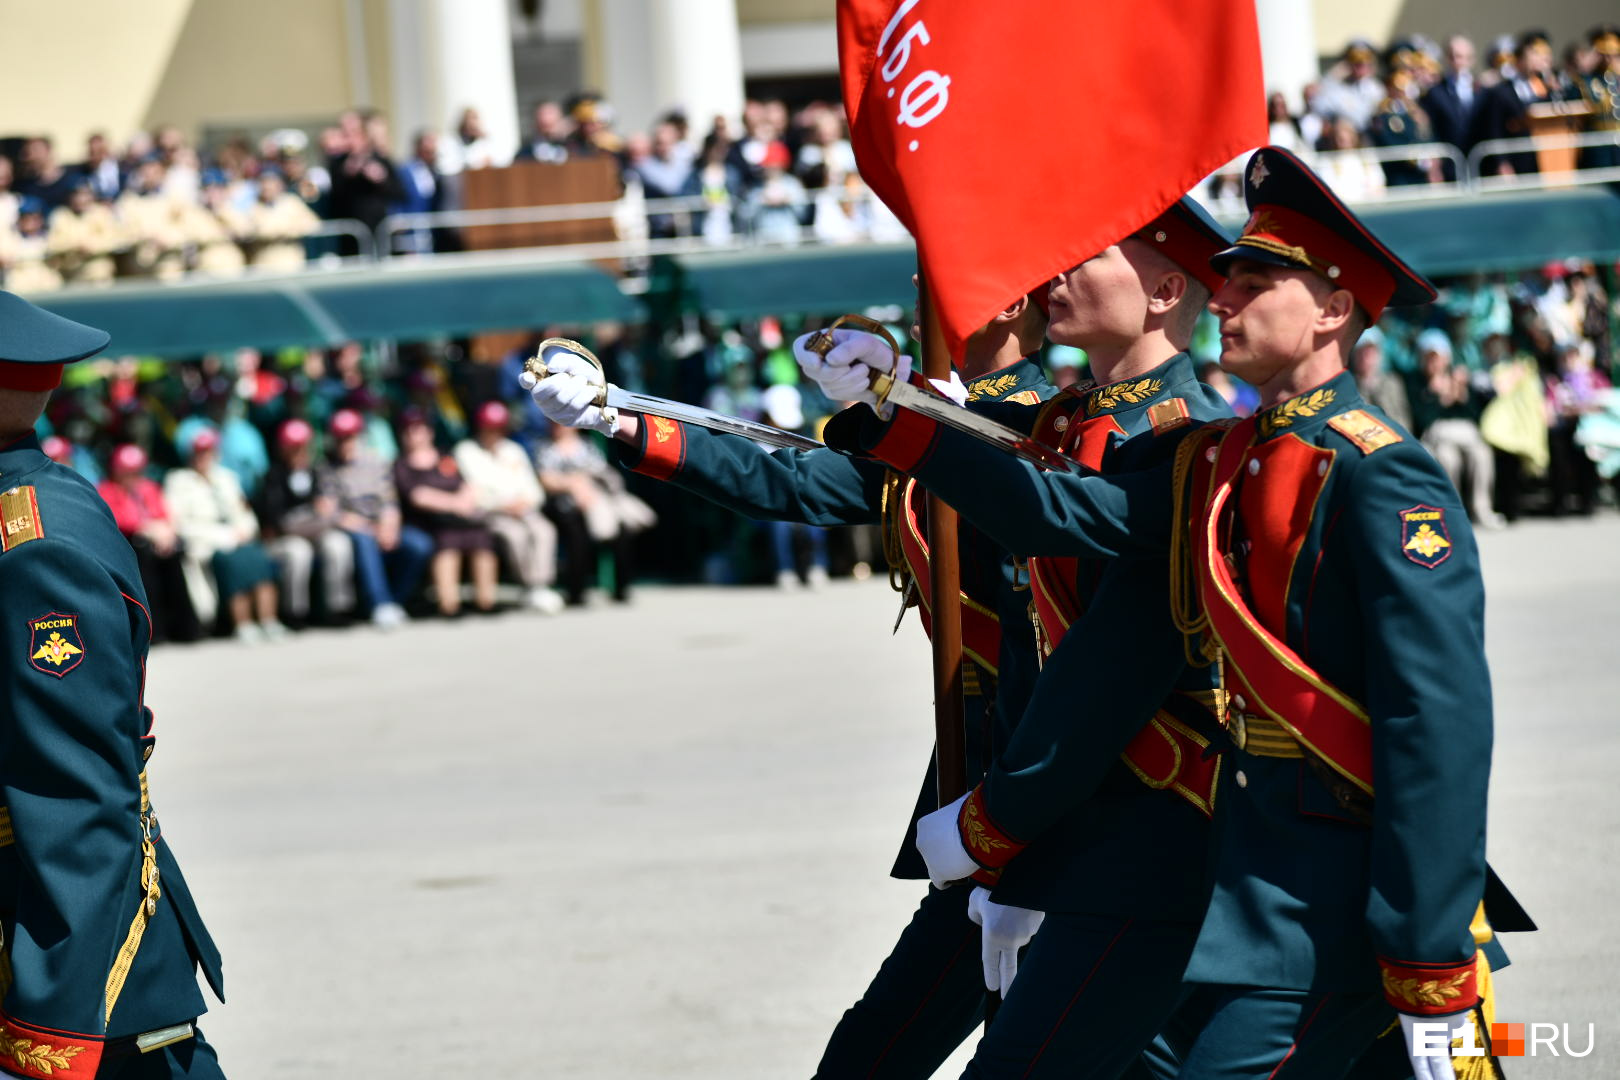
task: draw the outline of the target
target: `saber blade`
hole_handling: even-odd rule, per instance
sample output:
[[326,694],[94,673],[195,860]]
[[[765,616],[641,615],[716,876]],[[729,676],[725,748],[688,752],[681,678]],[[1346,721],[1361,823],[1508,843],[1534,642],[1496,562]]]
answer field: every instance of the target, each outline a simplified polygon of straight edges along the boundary
[[820,448],[824,445],[816,440],[765,424],[736,417],[700,407],[654,396],[627,391],[610,384],[606,388],[605,405],[623,410],[666,418],[723,432],[735,434],[775,446],[804,450]]
[[878,380],[890,383],[886,391],[876,381],[874,386],[883,402],[922,414],[999,448],[1035,465],[1057,472],[1072,472],[1077,462],[1052,448],[1014,429],[973,412],[948,399],[880,374]]
[[[691,424],[727,433],[737,434],[771,446],[807,450],[823,447],[819,441],[771,426],[665,398],[627,391],[606,382],[603,377],[595,403],[599,407],[614,408]],[[588,348],[570,339],[550,338],[540,343],[536,354],[525,362],[525,369],[539,381],[553,376],[546,364],[561,356],[575,356],[602,373],[602,363]]]

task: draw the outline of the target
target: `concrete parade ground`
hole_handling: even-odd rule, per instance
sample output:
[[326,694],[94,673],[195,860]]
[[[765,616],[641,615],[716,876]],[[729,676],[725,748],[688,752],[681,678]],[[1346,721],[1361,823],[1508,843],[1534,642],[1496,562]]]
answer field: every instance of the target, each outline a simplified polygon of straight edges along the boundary
[[[923,890],[886,877],[931,747],[928,650],[914,616],[891,638],[897,599],[879,579],[793,594],[766,589],[643,588],[629,607],[602,606],[549,619],[526,614],[413,624],[391,635],[365,628],[307,633],[286,644],[247,649],[225,641],[153,652],[148,696],[160,738],[150,771],[154,804],[224,955],[229,1001],[202,1021],[232,1078],[448,1076],[764,1080],[809,1076],[839,1014],[862,992]],[[1620,516],[1528,523],[1482,537],[1497,715],[1489,843],[1493,863],[1542,927],[1505,940],[1516,964],[1499,978],[1498,1021],[1568,1023],[1577,1051],[1597,1024],[1597,1051],[1580,1061],[1540,1054],[1508,1063],[1513,1080],[1620,1076],[1620,940],[1613,931],[1620,834]],[[956,1077],[964,1052],[938,1074]]]

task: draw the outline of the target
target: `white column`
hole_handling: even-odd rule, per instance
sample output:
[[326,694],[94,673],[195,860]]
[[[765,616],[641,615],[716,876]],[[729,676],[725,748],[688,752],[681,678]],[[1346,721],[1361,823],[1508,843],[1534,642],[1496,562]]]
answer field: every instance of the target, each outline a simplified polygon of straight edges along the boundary
[[488,134],[496,146],[516,148],[520,140],[507,0],[395,0],[389,5],[392,88],[391,130],[396,151],[408,155],[411,137],[419,128],[432,128],[442,133],[452,131],[462,108],[476,107]]
[[659,80],[665,108],[678,105],[683,108],[697,137],[708,131],[715,115],[725,115],[734,122],[740,118],[743,104],[743,76],[739,26],[735,0],[653,0],[651,26],[660,59]]
[[684,107],[696,136],[707,132],[716,113],[740,118],[743,99],[741,46],[734,0],[597,0],[597,18],[589,24],[601,39],[587,44],[601,57],[604,84],[599,88],[618,113],[619,132],[646,131],[655,118],[675,106]]
[[1287,95],[1290,109],[1297,113],[1303,106],[1301,92],[1303,87],[1320,77],[1315,30],[1314,5],[1306,0],[1256,0],[1266,92],[1279,90]]

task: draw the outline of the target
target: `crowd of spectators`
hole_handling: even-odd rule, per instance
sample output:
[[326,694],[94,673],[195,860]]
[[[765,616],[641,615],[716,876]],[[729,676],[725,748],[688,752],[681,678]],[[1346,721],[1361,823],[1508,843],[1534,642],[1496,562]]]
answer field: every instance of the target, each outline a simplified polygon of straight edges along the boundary
[[[1343,198],[1373,198],[1388,188],[1457,180],[1455,164],[1447,157],[1389,155],[1382,162],[1367,149],[1439,143],[1452,145],[1462,157],[1487,140],[1524,138],[1532,134],[1531,109],[1560,102],[1578,108],[1586,131],[1620,132],[1620,25],[1601,24],[1557,53],[1547,33],[1533,29],[1491,42],[1483,59],[1474,41],[1459,33],[1442,43],[1420,36],[1397,40],[1380,52],[1366,40],[1353,41],[1320,80],[1307,86],[1297,112],[1281,92],[1269,95],[1270,142],[1315,158],[1317,169]],[[1504,176],[1536,172],[1539,164],[1533,151],[1486,155],[1479,164],[1483,176]],[[1576,161],[1581,169],[1620,166],[1620,144],[1582,149]],[[1241,174],[1229,167],[1211,180],[1210,193],[1216,197],[1241,195]]]
[[[415,132],[407,158],[393,159],[387,121],[379,112],[348,110],[314,136],[293,127],[272,132],[255,144],[240,136],[202,152],[172,125],[137,135],[116,151],[102,134],[90,135],[79,162],[63,165],[49,137],[32,137],[0,147],[0,282],[13,291],[39,292],[70,283],[95,285],[121,278],[171,279],[187,272],[230,277],[247,267],[298,268],[310,255],[361,250],[354,237],[320,229],[322,218],[373,232],[387,215],[458,209],[463,172],[524,162],[555,163],[608,156],[616,160],[628,206],[647,200],[681,200],[620,216],[622,238],[696,236],[719,246],[744,238],[769,244],[905,239],[904,229],[860,181],[841,105],[815,101],[793,111],[781,100],[748,100],[740,118],[714,116],[702,131],[678,108],[659,117],[648,131],[619,133],[612,105],[595,92],[536,104],[519,146],[496,145],[476,109],[462,109],[451,132]],[[1443,156],[1379,160],[1368,149],[1447,143],[1464,156],[1483,141],[1529,135],[1531,108],[1554,102],[1580,107],[1588,131],[1620,132],[1620,28],[1604,23],[1560,51],[1537,29],[1491,42],[1483,56],[1470,38],[1405,38],[1378,50],[1368,41],[1353,41],[1295,107],[1279,92],[1269,98],[1270,141],[1316,158],[1317,168],[1342,197],[1372,198],[1388,188],[1456,180],[1455,164]],[[402,230],[391,242],[399,254],[456,249],[461,239],[453,228]],[[1485,176],[1536,172],[1536,154],[1518,151],[1483,158]],[[1204,194],[1217,200],[1241,194],[1241,172],[1230,166],[1211,177]],[[1620,167],[1620,144],[1583,148],[1581,167]]]
[[632,494],[599,449],[570,430],[548,430],[526,399],[517,413],[502,399],[516,382],[488,366],[449,365],[443,356],[422,349],[386,378],[357,344],[328,353],[292,351],[268,358],[251,349],[174,366],[126,359],[90,362],[55,396],[42,426],[46,452],[94,481],[136,551],[153,610],[155,639],[184,641],[227,632],[248,643],[280,639],[293,627],[367,620],[386,630],[405,622],[409,610],[451,618],[461,615],[468,577],[473,611],[488,612],[518,606],[549,615],[584,603],[600,580],[616,602],[630,599],[634,537],[654,525],[656,514]]

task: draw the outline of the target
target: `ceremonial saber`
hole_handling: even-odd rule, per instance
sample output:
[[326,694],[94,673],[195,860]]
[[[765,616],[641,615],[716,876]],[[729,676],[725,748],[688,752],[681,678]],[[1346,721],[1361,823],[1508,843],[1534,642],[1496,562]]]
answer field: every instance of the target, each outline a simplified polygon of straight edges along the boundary
[[[600,408],[611,408],[665,418],[742,436],[774,446],[805,450],[823,446],[819,441],[771,426],[665,398],[624,390],[606,381],[604,372],[603,385],[592,403]],[[571,355],[584,359],[599,371],[604,371],[600,360],[584,345],[567,338],[550,338],[541,342],[535,355],[525,360],[525,369],[539,381],[553,376],[547,366],[550,360],[561,355]]]

